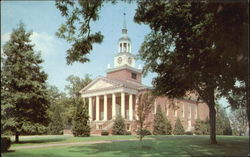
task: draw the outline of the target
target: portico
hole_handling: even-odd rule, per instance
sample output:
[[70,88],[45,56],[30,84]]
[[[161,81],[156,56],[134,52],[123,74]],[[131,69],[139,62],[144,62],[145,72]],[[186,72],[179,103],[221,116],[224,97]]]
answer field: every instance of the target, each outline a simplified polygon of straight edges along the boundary
[[135,94],[131,93],[120,92],[118,93],[113,93],[101,95],[91,96],[88,97],[88,104],[90,121],[101,121],[114,120],[117,115],[119,114],[126,120],[130,120],[130,121],[134,120],[134,115],[133,117],[135,102]]

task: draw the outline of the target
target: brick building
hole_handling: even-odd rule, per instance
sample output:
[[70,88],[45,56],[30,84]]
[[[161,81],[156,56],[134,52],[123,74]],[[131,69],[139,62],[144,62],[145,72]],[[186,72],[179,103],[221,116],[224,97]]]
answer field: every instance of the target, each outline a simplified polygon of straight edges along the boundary
[[[150,87],[143,85],[141,80],[142,74],[142,68],[136,68],[135,62],[136,60],[131,50],[132,47],[131,40],[128,36],[126,26],[124,21],[121,38],[119,39],[118,46],[118,52],[114,58],[114,67],[107,69],[106,77],[99,77],[94,80],[88,85],[80,91],[82,97],[87,100],[89,107],[90,124],[91,128],[91,134],[100,134],[102,130],[107,130],[111,132],[114,120],[117,114],[120,114],[125,120],[127,129],[133,133],[138,129],[135,122],[136,118],[136,95],[140,90],[150,89]],[[178,116],[181,120],[185,130],[188,131],[192,130],[196,119],[198,118],[204,120],[208,117],[208,108],[206,104],[202,103],[196,103],[195,96],[191,95],[189,99],[185,98],[181,99],[169,99],[166,97],[157,97],[154,103],[154,106],[151,113],[150,113],[146,122],[148,129],[152,130],[154,115],[156,111],[156,106],[160,105],[163,111],[171,122],[173,127]]]

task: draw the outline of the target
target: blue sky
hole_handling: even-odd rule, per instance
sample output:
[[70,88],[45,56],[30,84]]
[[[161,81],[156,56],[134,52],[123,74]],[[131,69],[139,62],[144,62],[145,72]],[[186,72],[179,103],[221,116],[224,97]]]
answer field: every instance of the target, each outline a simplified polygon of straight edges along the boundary
[[[115,5],[105,4],[100,11],[100,17],[98,21],[93,23],[92,26],[93,32],[101,31],[104,36],[104,41],[100,44],[95,44],[93,49],[89,56],[90,62],[82,64],[83,63],[75,63],[72,65],[66,65],[66,51],[70,46],[67,42],[62,39],[59,39],[54,35],[58,28],[65,20],[60,14],[59,10],[55,6],[55,1],[1,1],[1,47],[9,39],[9,35],[14,27],[15,28],[21,20],[26,25],[26,30],[32,30],[33,34],[31,37],[32,41],[35,45],[35,50],[40,51],[44,60],[43,66],[44,70],[48,75],[48,84],[57,86],[62,92],[67,83],[66,78],[70,75],[75,75],[83,78],[85,74],[91,74],[93,79],[94,77],[107,75],[105,71],[108,64],[113,65],[113,59],[118,50],[118,40],[121,35],[121,31],[123,24],[123,13],[125,8],[126,14],[126,22],[129,35],[132,41],[132,50],[133,54],[137,54],[141,44],[144,40],[144,36],[150,32],[150,28],[145,25],[140,25],[134,22],[133,19],[135,12],[136,4],[126,4],[122,2]],[[151,82],[155,74],[149,73],[143,80],[144,85],[145,84],[152,87]],[[223,99],[219,102],[226,105],[225,99]],[[142,61],[137,61],[137,67],[139,64],[143,65]]]
[[[129,35],[132,40],[132,50],[135,55],[137,53],[145,35],[150,32],[149,26],[136,24],[133,20],[135,12],[136,4],[131,4],[119,3],[115,5],[107,4],[100,10],[100,19],[92,25],[93,32],[101,31],[104,36],[104,41],[100,44],[95,44],[93,49],[89,56],[90,62],[82,64],[83,63],[75,63],[72,65],[66,65],[66,50],[71,46],[62,39],[59,39],[54,35],[58,28],[65,20],[60,14],[59,10],[55,6],[55,2],[51,1],[34,1],[30,2],[26,1],[18,1],[14,2],[6,1],[2,2],[1,19],[2,25],[1,29],[2,35],[1,34],[2,44],[9,39],[9,35],[12,29],[16,27],[20,20],[26,25],[26,30],[33,30],[32,40],[35,45],[36,43],[35,50],[40,50],[44,61],[43,65],[45,72],[49,74],[48,80],[49,84],[57,86],[62,91],[67,83],[66,78],[72,74],[81,77],[88,73],[92,75],[94,78],[100,75],[105,76],[106,75],[105,71],[108,63],[113,67],[113,58],[118,50],[118,40],[121,35],[121,31],[123,24],[123,13],[125,7],[126,15],[126,21]],[[150,74],[142,80],[145,85],[151,85],[152,76],[154,75]],[[139,60],[136,65],[142,64]]]

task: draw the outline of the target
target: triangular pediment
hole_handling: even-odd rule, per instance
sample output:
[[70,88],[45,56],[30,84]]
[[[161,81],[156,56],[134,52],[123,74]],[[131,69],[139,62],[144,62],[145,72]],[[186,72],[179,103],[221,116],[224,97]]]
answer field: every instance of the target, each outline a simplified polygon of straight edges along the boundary
[[90,90],[94,90],[99,89],[106,88],[114,86],[114,85],[103,80],[99,80],[93,84],[92,83],[92,87],[91,85],[87,90],[87,91]]

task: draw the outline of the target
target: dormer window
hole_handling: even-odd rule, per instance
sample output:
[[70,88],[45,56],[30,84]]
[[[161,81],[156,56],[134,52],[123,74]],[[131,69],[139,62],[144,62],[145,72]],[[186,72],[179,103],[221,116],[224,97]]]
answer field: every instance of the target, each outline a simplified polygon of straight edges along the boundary
[[131,78],[136,80],[137,78],[137,74],[132,72],[131,74]]

